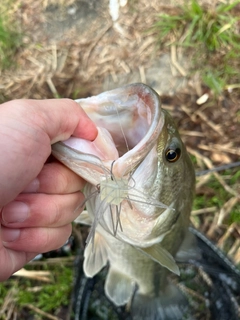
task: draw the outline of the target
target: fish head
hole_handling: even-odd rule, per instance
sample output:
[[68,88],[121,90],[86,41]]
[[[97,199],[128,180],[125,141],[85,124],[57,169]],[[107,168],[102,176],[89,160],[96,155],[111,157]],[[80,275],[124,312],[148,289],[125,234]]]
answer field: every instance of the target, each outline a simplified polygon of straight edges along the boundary
[[181,224],[188,226],[194,187],[194,169],[171,116],[161,108],[160,98],[154,90],[143,84],[131,84],[90,98],[76,100],[98,127],[98,137],[92,142],[72,137],[66,141],[54,144],[52,148],[53,155],[72,170],[84,178],[88,183],[84,191],[87,201],[87,209],[92,220],[92,230],[99,228],[111,236],[115,236],[120,240],[139,247],[148,247],[163,240],[173,229],[177,231],[176,225]]
[[175,254],[179,247],[189,225],[192,205],[195,192],[195,171],[191,160],[187,152],[186,147],[182,141],[176,125],[172,117],[166,110],[162,110],[162,117],[164,117],[164,124],[161,132],[159,135],[156,146],[157,158],[157,162],[158,162],[155,179],[151,188],[150,191],[155,197],[159,194],[159,199],[169,208],[156,210],[156,216],[155,223],[152,229],[150,237],[153,243],[156,243],[156,240],[162,242],[163,246],[170,252]]
[[118,237],[131,244],[142,248],[151,246],[160,242],[164,242],[164,246],[172,253],[176,253],[187,229],[189,225],[190,214],[195,190],[195,171],[185,146],[180,136],[175,123],[169,113],[165,110],[161,109],[159,118],[160,128],[156,139],[152,137],[154,143],[146,155],[144,155],[139,164],[135,166],[131,173],[131,177],[128,190],[129,202],[123,202],[120,215],[122,228],[118,233]]

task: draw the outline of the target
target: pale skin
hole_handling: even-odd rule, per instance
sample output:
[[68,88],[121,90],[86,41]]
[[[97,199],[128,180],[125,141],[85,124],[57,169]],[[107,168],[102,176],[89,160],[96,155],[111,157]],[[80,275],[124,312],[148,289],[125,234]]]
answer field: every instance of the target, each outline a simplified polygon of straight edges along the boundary
[[67,99],[52,99],[50,100],[14,100],[0,105],[0,227],[0,281],[4,281],[38,254],[59,248],[65,243],[71,233],[71,223],[82,211],[81,203],[85,200],[81,191],[84,186],[85,181],[55,160],[47,164],[46,162],[51,153],[51,144],[69,138],[71,135],[93,141],[97,135],[97,128],[75,101]]

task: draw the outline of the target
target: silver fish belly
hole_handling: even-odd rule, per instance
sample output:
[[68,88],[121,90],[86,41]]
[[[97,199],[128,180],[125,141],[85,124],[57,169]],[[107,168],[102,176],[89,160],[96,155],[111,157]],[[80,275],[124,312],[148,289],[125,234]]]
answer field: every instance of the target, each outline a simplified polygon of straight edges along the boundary
[[84,272],[89,277],[93,276],[109,263],[109,269],[105,284],[105,293],[116,306],[131,302],[131,307],[133,319],[182,319],[185,311],[186,301],[182,293],[166,278],[170,272],[179,274],[179,269],[174,259],[177,255],[179,260],[189,259],[189,255],[196,255],[191,248],[194,240],[188,232],[189,220],[194,193],[195,175],[193,166],[171,117],[161,106],[159,97],[155,91],[143,84],[133,84],[88,98],[76,100],[97,125],[99,134],[94,142],[84,141],[75,138],[53,145],[53,155],[72,170],[81,176],[88,182],[84,190],[87,210],[78,217],[78,222],[92,226],[84,253]]

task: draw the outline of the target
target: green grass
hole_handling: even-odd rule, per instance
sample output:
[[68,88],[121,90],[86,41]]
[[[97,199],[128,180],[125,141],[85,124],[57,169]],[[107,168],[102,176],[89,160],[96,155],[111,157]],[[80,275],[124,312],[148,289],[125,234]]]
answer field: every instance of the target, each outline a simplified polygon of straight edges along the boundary
[[[212,208],[214,210],[211,212],[207,212],[200,214],[192,214],[191,218],[194,226],[200,229],[204,226],[205,230],[204,232],[212,230],[211,233],[215,229],[217,235],[217,230],[220,231],[219,236],[224,229],[224,236],[226,235],[229,228],[232,224],[240,224],[240,201],[237,202],[231,207],[230,212],[225,212],[226,214],[221,222],[222,226],[218,227],[216,223],[221,216],[221,210],[228,210],[228,201],[234,197],[233,195],[226,191],[219,181],[212,175],[208,182],[198,189],[194,200],[193,207],[193,211],[196,210],[203,209],[204,211],[208,208]],[[237,192],[238,192],[240,185],[240,171],[237,169],[232,169],[221,173],[221,177],[227,185]],[[235,243],[237,235],[233,233],[229,233],[225,240],[221,244],[221,249],[227,255]],[[220,238],[218,237],[213,240],[217,242]]]
[[[19,314],[21,314],[21,310],[26,304],[30,304],[38,308],[47,313],[53,314],[61,307],[70,305],[69,304],[72,289],[73,277],[73,272],[72,267],[64,266],[63,264],[53,265],[46,265],[42,268],[51,272],[52,276],[52,283],[47,283],[39,281],[22,278],[13,277],[8,280],[0,284],[0,310],[8,291],[12,288],[16,288],[14,299],[16,302],[16,306]],[[32,291],[34,287],[40,290],[36,292]],[[0,316],[1,320],[5,319],[4,316],[1,319],[1,314]],[[29,270],[30,265],[26,266]],[[39,269],[37,266],[33,269]],[[30,311],[31,313],[34,311]]]
[[153,27],[158,33],[158,38],[161,43],[167,40],[166,38],[170,35],[174,35],[175,42],[182,45],[191,47],[202,46],[209,52],[215,51],[221,48],[228,48],[229,44],[233,48],[239,49],[240,47],[239,41],[240,37],[236,30],[236,24],[239,18],[233,17],[230,12],[240,1],[236,1],[230,5],[226,4],[221,4],[214,8],[206,8],[200,5],[197,0],[193,0],[186,3],[181,9],[182,12],[179,15],[173,16],[166,14],[160,14],[158,20]]
[[14,63],[14,56],[20,46],[21,46],[22,42],[22,37],[21,33],[19,33],[18,29],[14,22],[11,20],[10,15],[7,8],[7,5],[10,5],[10,3],[5,1],[6,9],[2,2],[0,9],[0,69],[5,69],[11,67]]
[[45,284],[40,292],[36,296],[36,293],[26,291],[26,282],[18,293],[18,302],[21,307],[28,303],[32,304],[42,310],[46,312],[52,312],[62,306],[66,306],[69,304],[69,300],[72,287],[71,288],[72,282],[72,269],[65,267],[60,268],[56,268],[54,271],[54,283],[49,284]]
[[[224,205],[232,196],[232,195],[228,193],[213,175],[205,186],[207,190],[203,195],[197,195],[194,200],[193,210],[196,210],[215,206],[219,211]],[[235,173],[233,170],[226,170],[221,174],[227,184],[231,187],[237,191],[240,185],[240,171],[235,169]],[[228,219],[224,222],[229,225],[235,222],[237,223],[240,222],[240,203],[238,202],[232,209]]]
[[173,43],[186,48],[191,48],[192,52],[192,58],[195,70],[199,70],[201,74],[203,83],[210,87],[214,93],[218,95],[231,84],[240,84],[240,73],[237,71],[240,67],[240,36],[238,28],[239,17],[234,17],[234,9],[240,2],[240,0],[236,1],[231,4],[220,4],[215,7],[213,5],[210,7],[201,6],[197,0],[186,1],[185,5],[181,7],[179,13],[175,15],[163,14],[158,15],[157,21],[151,29],[155,32],[157,41],[161,45],[165,46]]

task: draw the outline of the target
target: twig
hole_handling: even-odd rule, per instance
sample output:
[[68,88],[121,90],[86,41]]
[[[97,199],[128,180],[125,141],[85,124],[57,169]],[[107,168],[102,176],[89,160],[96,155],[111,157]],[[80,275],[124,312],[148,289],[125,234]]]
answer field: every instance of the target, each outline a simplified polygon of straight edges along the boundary
[[43,288],[43,286],[36,286],[34,287],[30,287],[25,290],[28,292],[35,292],[33,293],[40,292]]
[[7,315],[5,319],[6,320],[10,320],[11,319],[14,312],[15,303],[13,300],[10,305],[8,305]]
[[213,285],[212,281],[208,274],[207,274],[201,266],[200,268],[199,266],[198,271],[201,277],[209,287],[212,287]]
[[144,41],[142,45],[139,49],[138,51],[138,55],[140,55],[145,52],[146,49],[152,45],[156,41],[154,37],[150,38],[148,38]]
[[51,282],[51,279],[49,278],[51,275],[52,274],[48,271],[41,271],[27,270],[23,268],[13,274],[13,276],[23,277],[40,281],[49,282]]
[[199,144],[201,145],[197,146],[201,149],[209,151],[222,151],[230,153],[235,155],[239,155],[240,157],[240,150],[239,150],[236,148],[231,147],[227,147],[223,145],[214,144],[210,144],[209,146]]
[[91,54],[93,50],[97,44],[101,39],[107,32],[112,26],[112,23],[108,23],[108,24],[101,33],[97,36],[95,41],[92,42],[92,44],[87,52],[87,53],[84,58],[85,62],[85,66],[87,69],[89,59]]
[[197,210],[193,210],[191,213],[191,215],[198,215],[203,214],[216,212],[217,208],[218,207],[207,207],[209,208],[204,208]]
[[220,125],[217,125],[215,124],[207,118],[207,116],[201,111],[199,110],[195,113],[204,121],[205,121],[206,124],[221,136],[224,136],[224,134],[221,129]]
[[239,200],[239,198],[237,197],[232,197],[226,202],[220,210],[220,211],[217,223],[218,226],[222,225],[224,220],[226,217],[228,215]]
[[230,90],[229,91],[231,90],[240,88],[240,84],[238,83],[234,84],[227,85],[223,88],[226,90]]
[[128,65],[127,65],[122,59],[119,63],[121,67],[122,67],[125,72],[125,73],[129,74],[131,71]]
[[236,262],[236,263],[240,262],[238,260],[237,262],[237,255],[240,255],[240,240],[239,238],[237,239],[236,240],[234,244],[231,248],[228,253],[230,256],[234,256],[235,255],[236,257],[236,258],[234,257],[234,259]]
[[5,298],[2,306],[0,312],[0,317],[8,312],[7,313],[6,320],[11,318],[12,312],[13,309],[15,305],[15,301],[14,298],[17,292],[16,288],[11,288],[8,292]]
[[49,77],[46,81],[51,91],[52,92],[54,97],[57,98],[59,97],[59,95],[55,86],[54,83],[53,83],[51,78]]
[[176,47],[175,45],[171,45],[171,61],[174,66],[184,78],[185,76],[186,78],[187,74],[185,70],[184,70],[178,62],[177,59],[177,54]]
[[32,261],[28,264],[33,265],[44,265],[49,264],[47,265],[52,264],[61,264],[61,263],[65,265],[67,265],[67,263],[71,263],[72,265],[72,263],[75,259],[77,257],[73,256],[68,257],[52,258],[47,259],[44,261]]
[[118,78],[115,72],[113,71],[110,72],[110,73],[112,77],[114,83],[117,83],[118,79]]
[[[205,175],[200,178],[199,180],[196,184],[196,190],[197,190],[207,183],[210,179],[211,178],[211,174],[209,173]],[[197,177],[197,172],[196,175]]]
[[204,137],[205,135],[204,133],[196,131],[195,131],[179,130],[180,135],[195,136],[200,137]]
[[[236,197],[240,198],[240,195],[234,190],[229,186],[228,186],[220,175],[216,172],[211,172],[223,187],[227,192],[235,196]],[[195,156],[202,159],[205,164],[209,169],[213,169],[213,165],[211,161],[206,157],[202,155],[198,152],[188,147],[188,151]]]
[[192,112],[188,107],[184,105],[180,105],[181,110],[183,110],[189,117],[192,121],[193,122],[195,123],[196,121],[196,115],[192,113]]
[[143,66],[139,66],[139,70],[141,81],[142,83],[146,83],[146,79],[144,67]]
[[56,44],[53,44],[52,47],[52,58],[53,56],[52,63],[52,69],[55,73],[57,69],[57,48]]
[[52,320],[62,320],[62,318],[57,317],[45,312],[40,309],[36,307],[31,304],[24,304],[24,307],[26,307],[45,317]]
[[196,298],[201,301],[206,302],[206,299],[201,295],[195,291],[187,287],[180,283],[179,282],[178,287],[185,293],[187,293],[192,296]]
[[236,225],[236,223],[232,223],[228,228],[221,238],[219,239],[217,243],[219,248],[223,249],[224,244],[226,241],[230,236],[231,235],[232,235],[235,229]]

